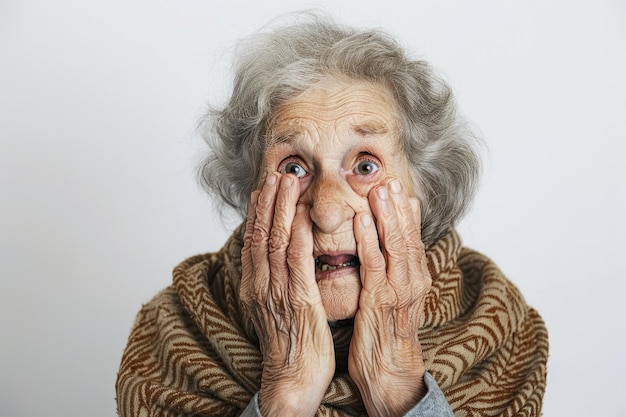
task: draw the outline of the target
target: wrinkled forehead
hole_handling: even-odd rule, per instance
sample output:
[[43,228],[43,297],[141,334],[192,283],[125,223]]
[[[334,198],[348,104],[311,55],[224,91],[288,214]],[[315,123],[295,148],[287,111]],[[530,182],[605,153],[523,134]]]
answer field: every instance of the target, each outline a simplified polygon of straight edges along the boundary
[[379,84],[364,82],[330,80],[310,88],[294,98],[275,108],[270,119],[266,133],[266,146],[294,139],[306,134],[312,129],[322,132],[327,131],[339,132],[343,134],[354,134],[366,137],[390,135],[397,137],[399,130],[399,114],[397,102],[389,89]]

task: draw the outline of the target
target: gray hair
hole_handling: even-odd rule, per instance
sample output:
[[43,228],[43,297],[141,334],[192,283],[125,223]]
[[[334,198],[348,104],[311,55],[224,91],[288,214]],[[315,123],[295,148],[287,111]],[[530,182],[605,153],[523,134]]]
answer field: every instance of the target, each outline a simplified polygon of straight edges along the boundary
[[266,143],[266,132],[274,109],[330,76],[373,82],[386,87],[394,94],[400,109],[400,138],[422,207],[422,239],[427,248],[448,231],[468,208],[476,189],[480,172],[480,163],[475,147],[478,142],[468,125],[457,113],[450,89],[442,79],[436,76],[428,63],[420,60],[410,60],[399,45],[388,35],[378,30],[359,30],[343,27],[317,16],[309,20],[256,35],[244,42],[237,61],[232,95],[223,110],[211,110],[202,121],[201,127],[210,151],[199,167],[198,176],[202,187],[221,198],[220,209],[229,206],[245,216],[247,202],[258,181]]

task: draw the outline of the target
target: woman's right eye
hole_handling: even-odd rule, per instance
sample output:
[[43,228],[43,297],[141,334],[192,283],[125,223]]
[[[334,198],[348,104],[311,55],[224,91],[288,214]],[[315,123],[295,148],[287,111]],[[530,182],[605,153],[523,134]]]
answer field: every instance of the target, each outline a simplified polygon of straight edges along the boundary
[[307,171],[302,166],[302,165],[296,162],[291,161],[286,163],[285,163],[281,169],[280,172],[284,174],[290,174],[294,175],[299,178],[305,177],[307,175]]

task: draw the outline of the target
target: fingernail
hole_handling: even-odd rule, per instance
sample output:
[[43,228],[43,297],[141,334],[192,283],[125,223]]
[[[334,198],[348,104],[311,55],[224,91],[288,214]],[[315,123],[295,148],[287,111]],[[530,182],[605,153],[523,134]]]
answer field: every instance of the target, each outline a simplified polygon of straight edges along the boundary
[[378,196],[381,200],[387,200],[388,198],[388,192],[386,188],[387,187],[381,186],[376,191],[376,192]]
[[283,176],[281,181],[282,181],[283,188],[290,188],[293,182],[293,178],[289,175],[284,175],[286,176]]
[[276,176],[273,174],[269,174],[266,180],[267,184],[271,185],[275,185],[276,183]]
[[300,214],[301,213],[305,211],[306,207],[304,204],[297,204],[296,211],[296,213]]
[[396,194],[400,192],[401,188],[401,185],[399,181],[395,179],[389,183],[389,188],[390,188],[392,193]]
[[372,219],[370,215],[368,214],[364,214],[360,217],[361,221],[361,224],[366,228],[370,227],[372,223]]
[[257,203],[260,192],[260,190],[256,190],[251,193],[250,201],[252,204],[256,204]]
[[410,199],[410,204],[412,208],[412,210],[415,214],[417,212],[419,207],[419,203],[417,199]]

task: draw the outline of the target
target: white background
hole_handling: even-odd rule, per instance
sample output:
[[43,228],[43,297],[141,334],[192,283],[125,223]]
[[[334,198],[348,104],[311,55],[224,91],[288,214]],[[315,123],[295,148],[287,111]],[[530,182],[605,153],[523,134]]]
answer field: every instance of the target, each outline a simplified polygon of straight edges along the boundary
[[290,1],[121,1],[0,1],[0,416],[114,416],[114,383],[122,351],[137,310],[170,280],[170,269],[190,255],[220,248],[233,224],[224,227],[195,183],[194,168],[203,145],[194,128],[208,101],[221,103],[229,88],[230,51],[235,42],[283,12],[321,6],[345,23],[386,28],[417,56],[431,61],[452,84],[462,110],[480,130],[487,146],[483,184],[473,210],[460,226],[465,243],[491,256],[545,318],[550,333],[551,353],[544,416],[626,416],[625,287],[624,280],[626,113],[626,4],[619,1],[390,1],[302,2]]

